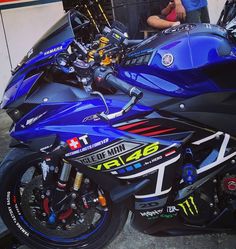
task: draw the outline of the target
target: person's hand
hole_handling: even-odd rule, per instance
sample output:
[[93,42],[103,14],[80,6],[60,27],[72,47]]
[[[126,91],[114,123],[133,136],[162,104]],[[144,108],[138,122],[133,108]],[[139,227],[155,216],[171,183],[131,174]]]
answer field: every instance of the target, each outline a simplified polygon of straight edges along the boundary
[[183,5],[181,4],[183,3],[177,3],[176,5],[175,3],[175,7],[176,15],[178,20],[185,20],[186,16],[186,11]]
[[175,8],[175,3],[171,1],[170,3],[169,1],[168,8],[172,9],[171,10]]

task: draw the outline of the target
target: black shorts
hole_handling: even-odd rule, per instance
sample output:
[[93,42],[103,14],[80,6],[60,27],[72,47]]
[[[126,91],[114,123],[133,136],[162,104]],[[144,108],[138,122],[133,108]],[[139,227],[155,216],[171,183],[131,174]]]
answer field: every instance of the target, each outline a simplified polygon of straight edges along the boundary
[[186,14],[186,18],[185,22],[188,23],[210,23],[209,12],[208,13],[208,8],[207,6],[202,8],[201,8],[197,10],[187,12]]

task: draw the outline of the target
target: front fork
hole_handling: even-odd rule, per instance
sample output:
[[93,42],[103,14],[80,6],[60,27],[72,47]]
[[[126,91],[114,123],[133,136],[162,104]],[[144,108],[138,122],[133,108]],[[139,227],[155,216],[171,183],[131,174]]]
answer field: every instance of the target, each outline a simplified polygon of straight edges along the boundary
[[[57,163],[50,157],[46,157],[40,164],[41,166],[43,178],[43,187],[46,191],[46,196],[50,199],[51,203],[51,212],[53,217],[56,217],[56,214],[60,212],[66,205],[69,208],[76,209],[76,205],[75,200],[78,196],[81,186],[83,179],[83,174],[77,171],[74,179],[73,188],[68,195],[67,191],[67,187],[70,179],[71,171],[72,167],[70,163],[63,159],[63,163],[60,175],[56,179],[55,175],[59,172],[59,168],[54,165],[60,165]],[[98,201],[102,207],[106,207],[107,204],[106,199],[102,190],[98,188],[97,193],[98,191]],[[85,208],[88,209],[89,207],[85,197],[82,197],[83,203]],[[55,181],[56,183],[56,189],[55,186]],[[54,220],[54,218],[51,219]]]
[[[66,199],[66,191],[68,183],[70,178],[72,166],[65,160],[63,160],[63,163],[60,175],[56,178],[57,173],[58,175],[59,169],[55,164],[58,165],[51,157],[46,157],[40,164],[42,172],[43,180],[43,188],[47,190],[46,191],[48,197],[53,195],[53,198],[51,198],[52,202],[52,206],[54,211],[60,211],[60,208]],[[81,185],[83,177],[83,173],[77,172],[76,175],[74,182],[73,187],[72,197],[76,197]],[[55,183],[56,181],[56,185],[55,187]]]
[[[66,184],[68,182],[71,170],[71,166],[68,162],[64,161],[64,163],[61,174],[60,179],[58,182],[58,187],[62,182]],[[79,189],[80,189],[83,178],[83,174],[77,171],[76,174],[73,186],[73,191],[72,196],[74,200],[77,196]],[[106,199],[102,190],[98,188],[98,201],[102,207],[105,207],[107,204]],[[88,205],[85,197],[82,197],[84,206],[87,210],[89,207],[89,205]],[[72,203],[71,206],[76,206],[75,203]],[[65,186],[66,188],[66,185]]]

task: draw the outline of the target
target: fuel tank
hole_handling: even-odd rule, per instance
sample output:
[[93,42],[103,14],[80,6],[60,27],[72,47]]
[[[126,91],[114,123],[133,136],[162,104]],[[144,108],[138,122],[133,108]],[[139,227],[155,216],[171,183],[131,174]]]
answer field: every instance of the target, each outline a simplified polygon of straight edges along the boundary
[[234,71],[236,64],[236,51],[235,44],[229,38],[226,30],[216,25],[206,24],[184,24],[179,26],[170,28],[151,37],[132,48],[124,58],[121,64],[118,68],[118,76],[131,84],[147,90],[158,93],[174,97],[186,98],[205,93],[233,90],[236,88],[235,83]]

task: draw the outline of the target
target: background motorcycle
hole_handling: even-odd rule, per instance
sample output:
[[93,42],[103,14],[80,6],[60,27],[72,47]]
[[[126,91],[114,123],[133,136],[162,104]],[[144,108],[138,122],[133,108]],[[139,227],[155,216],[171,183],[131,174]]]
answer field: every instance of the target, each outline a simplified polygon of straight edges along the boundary
[[13,122],[10,133],[13,138],[11,145],[12,149],[1,164],[0,171],[1,189],[0,193],[1,203],[0,211],[4,221],[14,235],[26,244],[34,248],[102,248],[118,234],[126,221],[128,210],[132,210],[132,223],[135,228],[143,232],[160,236],[218,232],[235,232],[235,197],[236,191],[235,156],[235,93],[234,78],[235,52],[234,33],[213,25],[198,25],[188,24],[169,29],[129,48],[129,42],[124,34],[124,27],[119,24],[105,30],[103,35],[98,35],[90,44],[83,41],[83,33],[87,31],[88,19],[76,11],[70,11],[50,29],[32,49],[14,71],[3,98],[2,107],[6,109]]
[[218,25],[223,26],[221,27],[225,27],[228,23],[232,21],[236,14],[236,1],[234,0],[227,0],[225,3],[224,7],[222,11],[218,21],[217,24]]

